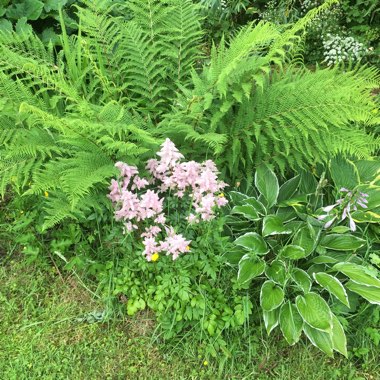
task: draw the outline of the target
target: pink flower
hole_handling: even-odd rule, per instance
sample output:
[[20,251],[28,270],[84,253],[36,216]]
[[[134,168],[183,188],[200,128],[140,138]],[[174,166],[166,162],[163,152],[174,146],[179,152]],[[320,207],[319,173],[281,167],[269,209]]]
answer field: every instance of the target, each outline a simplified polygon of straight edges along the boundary
[[154,237],[145,237],[143,241],[144,249],[143,253],[148,261],[151,261],[151,257],[154,253],[158,252],[157,253],[161,251],[160,247],[157,244]]
[[166,221],[166,219],[163,213],[162,213],[158,215],[154,221],[156,223],[160,224],[164,224]]
[[131,222],[127,222],[124,224],[124,228],[123,233],[125,234],[128,230],[128,232],[132,232],[134,230],[138,229],[138,226],[131,223]]
[[218,207],[222,207],[226,205],[228,202],[228,200],[224,197],[217,197],[216,202],[216,203]]
[[116,167],[120,170],[121,176],[125,177],[130,178],[134,175],[138,174],[138,171],[136,167],[134,166],[130,166],[127,164],[122,162],[118,162],[115,164],[115,168]]
[[129,191],[124,191],[121,195],[121,208],[115,212],[115,219],[118,220],[124,219],[125,220],[130,220],[138,216],[139,212],[139,200],[136,194],[133,193]]
[[200,192],[204,193],[205,192],[209,192],[214,193],[218,191],[219,189],[217,178],[217,176],[214,172],[209,169],[204,169],[198,178],[197,182],[196,182],[199,187]]
[[190,248],[189,246],[191,242],[191,240],[187,240],[180,234],[173,234],[175,235],[169,235],[166,239],[165,241],[166,245],[165,246],[167,253],[172,255],[173,260],[177,259],[180,253],[190,252]]
[[112,202],[116,202],[120,200],[121,194],[119,186],[119,184],[116,180],[112,179],[111,182],[111,184],[109,188],[110,192],[108,196],[108,198],[110,198]]
[[170,139],[167,138],[163,144],[161,145],[161,149],[157,154],[160,158],[159,164],[156,169],[159,173],[163,173],[172,168],[184,157],[178,150]]
[[151,226],[146,228],[144,233],[140,235],[142,236],[140,237],[146,237],[150,238],[155,237],[161,232],[161,228],[160,228],[157,226]]
[[132,190],[136,189],[140,190],[146,187],[150,183],[147,180],[136,175],[133,180]]
[[138,221],[153,217],[161,212],[162,212],[163,203],[163,199],[159,199],[158,194],[151,190],[147,190],[141,197],[139,204],[138,213],[136,217]]
[[193,214],[191,212],[187,218],[187,220],[190,224],[194,224],[199,222],[198,218]]

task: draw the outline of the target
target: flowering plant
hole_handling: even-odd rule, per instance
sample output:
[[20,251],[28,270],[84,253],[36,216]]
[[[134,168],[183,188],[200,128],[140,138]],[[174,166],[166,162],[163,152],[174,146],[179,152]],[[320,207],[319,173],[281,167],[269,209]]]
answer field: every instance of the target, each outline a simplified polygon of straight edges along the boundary
[[157,261],[160,253],[165,252],[175,260],[179,255],[190,251],[191,240],[187,240],[183,234],[178,232],[174,226],[185,225],[185,231],[189,226],[214,219],[216,210],[228,202],[221,191],[228,185],[218,179],[218,171],[213,161],[209,160],[202,163],[191,161],[181,162],[184,158],[170,139],[166,139],[158,153],[159,159],[152,159],[148,160],[146,167],[150,175],[148,178],[140,177],[137,167],[118,161],[115,166],[121,171],[118,179],[112,179],[109,197],[113,203],[115,210],[115,219],[124,223],[124,232],[137,235],[137,239],[141,239],[144,247],[143,253],[148,261]]
[[368,200],[367,199],[369,195],[362,192],[349,190],[345,188],[341,188],[340,191],[343,194],[342,197],[337,200],[336,203],[322,208],[322,210],[327,214],[319,215],[318,220],[330,219],[326,224],[325,222],[324,228],[328,228],[340,217],[341,221],[348,219],[351,231],[356,232],[356,225],[354,220],[351,215],[351,211],[357,211],[359,206],[360,208],[367,209]]

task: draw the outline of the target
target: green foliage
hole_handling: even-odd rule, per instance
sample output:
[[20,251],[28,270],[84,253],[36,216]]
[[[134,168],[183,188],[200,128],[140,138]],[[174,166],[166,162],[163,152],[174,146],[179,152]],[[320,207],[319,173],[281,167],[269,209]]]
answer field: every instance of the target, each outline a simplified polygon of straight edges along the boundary
[[[378,270],[368,263],[367,252],[378,249],[379,242],[376,237],[371,239],[367,230],[370,226],[352,210],[352,218],[360,224],[360,229],[353,233],[338,222],[325,224],[319,217],[323,203],[323,182],[310,191],[302,194],[300,185],[307,174],[290,179],[280,187],[274,174],[267,166],[260,166],[255,175],[255,187],[249,196],[241,193],[231,192],[230,196],[235,205],[232,209],[228,221],[232,234],[235,238],[235,249],[224,256],[231,265],[238,265],[237,281],[242,288],[248,289],[252,283],[260,283],[260,294],[254,293],[259,298],[265,324],[268,334],[278,325],[287,342],[292,345],[298,342],[303,331],[310,342],[331,357],[334,350],[348,357],[346,338],[342,322],[346,323],[345,316],[355,311],[357,295],[359,295],[371,304],[380,305],[380,282]],[[376,213],[380,206],[379,186],[367,197],[373,201],[361,212],[368,215]],[[373,185],[357,183],[357,187],[361,190],[365,187],[370,190]],[[251,215],[263,215],[257,219]],[[334,173],[333,178],[341,179]],[[380,218],[373,222],[379,224]],[[357,167],[351,164],[357,172]]]
[[164,8],[159,1],[139,1],[128,2],[130,19],[126,19],[105,1],[86,2],[87,7],[78,8],[80,28],[77,35],[68,36],[61,12],[62,40],[62,50],[56,54],[51,43],[45,46],[34,33],[3,32],[0,36],[0,93],[2,97],[1,107],[0,162],[0,191],[3,196],[8,185],[24,195],[40,195],[47,191],[49,196],[44,199],[46,219],[45,227],[51,227],[65,218],[82,218],[91,209],[98,207],[105,199],[106,184],[115,173],[114,163],[119,160],[133,163],[158,142],[147,130],[151,125],[151,120],[159,118],[161,113],[169,108],[168,99],[173,98],[180,80],[182,86],[189,77],[191,68],[199,57],[201,33],[197,8],[188,1],[174,1]]
[[370,157],[379,145],[379,140],[373,137],[373,127],[377,122],[373,112],[376,108],[371,91],[379,85],[379,72],[373,68],[348,68],[343,74],[338,68],[309,70],[296,65],[286,65],[290,50],[299,38],[299,34],[328,3],[324,7],[314,10],[292,27],[282,31],[272,24],[262,22],[242,28],[227,44],[223,39],[218,47],[213,45],[209,64],[199,73],[193,72],[192,87],[184,90],[171,113],[167,114],[160,126],[162,133],[180,141],[184,139],[198,144],[206,151],[210,150],[218,155],[219,161],[233,180],[238,176],[251,178],[252,168],[262,162],[274,163],[283,173],[286,166],[293,168],[325,162],[337,153],[361,158]]
[[173,261],[171,257],[161,255],[156,262],[148,262],[139,252],[143,251],[139,243],[131,238],[126,238],[119,249],[124,252],[123,256],[108,265],[107,270],[100,274],[101,281],[106,288],[110,279],[112,279],[113,294],[127,299],[126,308],[128,315],[135,315],[139,310],[149,309],[154,311],[159,325],[160,334],[166,339],[172,338],[191,329],[193,335],[199,337],[210,344],[211,353],[221,349],[225,349],[224,337],[227,329],[235,330],[246,322],[251,312],[252,305],[243,291],[225,290],[225,282],[230,280],[231,275],[230,271],[225,271],[223,253],[232,247],[227,238],[221,238],[220,234],[224,221],[222,217],[211,222],[202,224],[195,228],[190,252]]
[[31,32],[32,28],[38,33],[45,44],[51,42],[58,45],[60,44],[58,33],[59,27],[59,11],[64,9],[64,17],[66,24],[70,26],[70,29],[73,33],[77,28],[71,6],[76,2],[73,0],[18,0],[14,1],[4,0],[0,3],[0,31],[12,31],[13,27],[18,34],[22,34],[26,32]]

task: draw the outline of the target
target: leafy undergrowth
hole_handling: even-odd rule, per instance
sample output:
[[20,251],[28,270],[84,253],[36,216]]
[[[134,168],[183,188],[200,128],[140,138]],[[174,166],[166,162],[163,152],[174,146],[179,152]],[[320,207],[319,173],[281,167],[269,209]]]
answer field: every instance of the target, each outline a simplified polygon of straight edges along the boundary
[[142,379],[315,379],[364,379],[373,380],[378,379],[379,367],[378,358],[380,353],[373,348],[365,337],[356,336],[356,356],[352,353],[350,362],[338,356],[332,361],[309,345],[299,345],[289,348],[275,337],[267,340],[259,328],[245,329],[241,337],[230,336],[229,356],[207,357],[203,346],[190,334],[180,341],[164,344],[156,337],[154,320],[147,312],[132,319],[118,320],[100,323],[104,306],[100,301],[96,301],[82,283],[72,276],[63,277],[54,269],[48,266],[27,265],[20,261],[11,261],[0,267],[0,367],[1,379]]

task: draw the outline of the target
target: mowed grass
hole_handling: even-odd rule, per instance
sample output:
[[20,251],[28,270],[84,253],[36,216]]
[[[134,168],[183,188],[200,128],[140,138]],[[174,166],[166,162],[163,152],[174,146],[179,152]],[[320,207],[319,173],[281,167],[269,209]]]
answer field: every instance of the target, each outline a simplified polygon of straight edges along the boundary
[[214,358],[207,355],[202,343],[190,334],[183,339],[167,343],[160,342],[155,333],[155,320],[147,313],[132,318],[95,322],[92,316],[101,314],[106,306],[100,301],[95,299],[74,276],[61,277],[57,271],[48,266],[28,265],[18,259],[0,267],[0,380],[17,379],[165,379],[269,379],[315,380],[330,379],[375,380],[380,379],[380,351],[369,345],[368,340],[357,335],[355,343],[364,353],[348,360],[338,355],[333,359],[329,359],[308,344],[302,343],[289,348],[276,336],[268,340],[259,327],[245,328],[241,335],[234,335],[228,338],[228,354],[221,354]]

